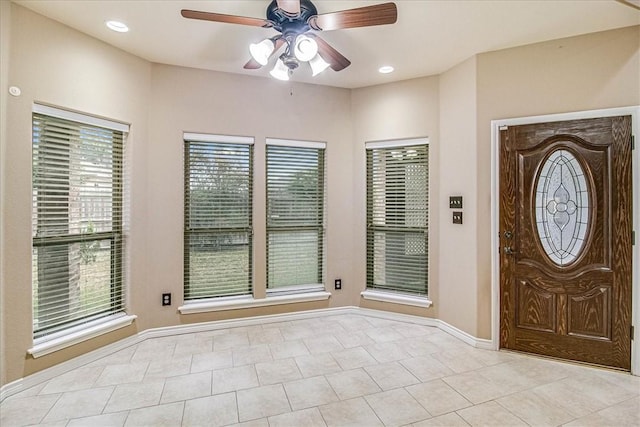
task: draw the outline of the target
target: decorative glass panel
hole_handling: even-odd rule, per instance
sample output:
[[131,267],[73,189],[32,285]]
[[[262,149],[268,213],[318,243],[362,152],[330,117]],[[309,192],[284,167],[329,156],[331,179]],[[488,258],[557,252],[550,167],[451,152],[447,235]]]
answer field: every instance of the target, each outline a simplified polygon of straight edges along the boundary
[[560,266],[568,265],[576,259],[584,245],[589,221],[589,190],[583,169],[574,155],[567,150],[559,149],[552,153],[542,167],[536,188],[536,200],[535,213],[539,237],[544,250],[553,262]]

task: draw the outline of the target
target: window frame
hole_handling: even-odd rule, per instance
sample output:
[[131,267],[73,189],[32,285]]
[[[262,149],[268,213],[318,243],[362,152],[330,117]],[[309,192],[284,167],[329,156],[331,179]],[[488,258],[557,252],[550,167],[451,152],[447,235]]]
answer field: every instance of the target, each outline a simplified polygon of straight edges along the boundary
[[[31,134],[32,161],[39,160],[34,167],[31,189],[32,197],[38,196],[32,202],[32,231],[31,244],[33,257],[36,251],[41,248],[110,240],[109,277],[109,299],[106,306],[100,305],[94,310],[83,308],[86,314],[75,318],[54,322],[47,326],[42,326],[39,313],[37,320],[35,308],[32,313],[34,346],[27,352],[37,357],[131,324],[136,317],[126,315],[126,275],[124,270],[125,258],[125,233],[124,229],[126,204],[125,189],[126,185],[125,172],[126,142],[129,129],[129,125],[111,120],[41,104],[32,104],[32,132],[38,122],[39,130],[56,123],[65,127],[71,136],[72,130],[88,129],[97,133],[112,132],[111,163],[107,171],[110,175],[109,185],[111,189],[111,205],[109,211],[110,231],[89,231],[60,233],[59,229],[48,235],[53,230],[45,230],[45,235],[38,235],[41,226],[39,221],[46,220],[51,221],[54,214],[51,207],[41,205],[40,184],[36,177],[46,172],[44,168],[39,168],[41,155],[51,156],[51,146],[43,150],[40,139],[42,135]],[[38,287],[43,279],[40,275],[41,269],[52,265],[34,267],[35,259],[31,258],[32,271],[38,274]],[[72,142],[63,138],[59,145],[71,153]],[[71,163],[73,159],[69,157],[68,161],[73,170],[81,170],[77,163]],[[98,217],[92,216],[80,221],[99,222]],[[38,291],[38,304],[48,302]],[[64,186],[60,191],[69,198],[70,187],[64,194]],[[72,218],[68,210],[66,214],[67,222]],[[31,287],[35,286],[35,275],[31,281]],[[68,270],[72,260],[67,260],[66,265]],[[35,295],[32,295],[32,308],[35,303]],[[79,141],[83,141],[83,136],[78,136]],[[71,175],[71,170],[67,169],[67,174]],[[53,137],[45,133],[47,138]],[[84,200],[77,195],[78,200]]]
[[[184,194],[183,237],[183,296],[185,305],[195,305],[210,302],[218,302],[222,300],[239,301],[252,296],[254,291],[253,250],[253,200],[254,160],[254,137],[194,133],[184,132],[183,137]],[[248,211],[247,218],[247,227],[189,227],[190,213],[190,199],[189,182],[191,174],[191,168],[189,150],[190,144],[210,144],[214,147],[248,147],[248,155],[246,160],[248,165],[248,172],[247,181],[249,190],[247,207]],[[191,282],[190,254],[189,250],[190,236],[194,233],[208,234],[241,233],[247,233],[248,245],[247,254],[248,260],[247,289],[246,293],[229,293],[218,295],[209,294],[199,297],[189,296]]]
[[[327,173],[326,166],[327,145],[325,142],[294,140],[274,138],[266,138],[265,149],[265,197],[266,213],[265,217],[266,251],[266,279],[265,283],[267,296],[289,294],[293,294],[313,292],[320,292],[325,290],[326,270],[326,218],[327,182],[326,177]],[[316,214],[319,220],[313,225],[276,225],[270,222],[270,218],[269,157],[269,147],[273,147],[309,150],[318,150],[318,188],[319,198],[318,202],[319,210]],[[285,232],[311,232],[316,230],[318,234],[317,249],[319,256],[317,263],[316,281],[309,283],[302,283],[283,285],[274,285],[269,281],[270,259],[270,234]]]
[[[429,138],[400,139],[396,140],[365,142],[366,174],[366,289],[361,294],[365,299],[424,307],[429,307],[431,303],[429,296],[429,210]],[[374,150],[381,150],[378,155],[384,150],[407,150],[415,146],[425,146],[426,186],[426,208],[425,215],[426,223],[424,227],[412,227],[404,225],[386,224],[382,226],[375,225],[373,219],[374,204],[373,199],[373,158]],[[386,232],[388,231],[405,234],[405,245],[407,233],[418,232],[424,233],[425,243],[425,257],[424,261],[425,277],[425,288],[424,293],[410,291],[405,288],[390,285],[378,286],[374,283],[375,279],[375,255],[374,240],[376,232]],[[388,182],[386,165],[384,170],[385,180],[385,188]],[[406,183],[403,194],[406,198]],[[384,208],[387,212],[387,204],[385,200]],[[402,206],[406,211],[406,200]]]

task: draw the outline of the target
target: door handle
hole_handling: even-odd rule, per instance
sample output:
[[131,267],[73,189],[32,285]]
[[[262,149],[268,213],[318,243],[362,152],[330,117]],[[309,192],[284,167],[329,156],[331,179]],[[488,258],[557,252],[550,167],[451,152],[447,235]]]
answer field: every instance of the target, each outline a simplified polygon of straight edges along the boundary
[[503,249],[504,253],[507,255],[514,255],[516,252],[509,246],[505,246]]

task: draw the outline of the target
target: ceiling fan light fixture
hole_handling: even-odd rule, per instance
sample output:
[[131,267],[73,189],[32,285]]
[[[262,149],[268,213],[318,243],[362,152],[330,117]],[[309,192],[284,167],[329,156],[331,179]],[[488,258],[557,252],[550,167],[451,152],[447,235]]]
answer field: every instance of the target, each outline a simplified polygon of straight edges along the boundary
[[316,77],[315,76],[323,72],[324,70],[330,66],[330,64],[325,61],[324,60],[318,53],[317,55],[310,60],[309,63],[311,67],[312,71],[312,76]]
[[272,39],[267,38],[258,43],[252,43],[249,48],[252,58],[261,65],[265,66],[268,62],[270,56],[273,52],[275,48],[275,44]]
[[283,60],[279,58],[274,67],[270,72],[270,75],[278,80],[287,81],[289,80],[289,68],[284,64]]
[[307,62],[314,58],[317,54],[318,50],[318,45],[314,39],[303,34],[297,37],[295,42],[294,51],[294,55],[298,60],[303,62]]

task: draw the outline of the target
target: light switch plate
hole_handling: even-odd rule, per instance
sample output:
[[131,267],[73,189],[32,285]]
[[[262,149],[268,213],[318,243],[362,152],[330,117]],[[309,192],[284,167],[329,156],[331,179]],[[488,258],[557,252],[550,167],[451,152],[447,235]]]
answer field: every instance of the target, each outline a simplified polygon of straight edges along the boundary
[[463,200],[462,196],[450,196],[449,201],[449,205],[451,209],[462,209],[463,207]]
[[453,211],[452,219],[454,224],[462,224],[463,222],[463,212],[459,211],[455,211],[454,213]]

